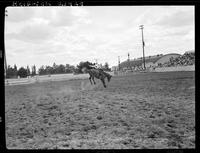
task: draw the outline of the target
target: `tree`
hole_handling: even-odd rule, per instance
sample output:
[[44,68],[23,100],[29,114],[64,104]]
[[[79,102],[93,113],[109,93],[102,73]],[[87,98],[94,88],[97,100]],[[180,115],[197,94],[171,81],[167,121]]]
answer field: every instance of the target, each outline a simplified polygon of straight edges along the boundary
[[27,68],[27,76],[30,76],[30,69],[28,65]]
[[55,74],[57,73],[57,69],[58,67],[54,61],[53,65],[53,69],[52,73]]
[[65,66],[65,73],[73,73],[75,69],[75,67],[73,65],[67,64]]
[[57,67],[56,63],[54,61],[53,66],[53,68],[56,69]]
[[66,66],[66,69],[69,69],[70,65],[68,64],[66,64],[65,68]]
[[75,68],[75,66],[71,65],[69,68],[69,73],[70,73],[74,72]]
[[58,65],[57,66],[55,62],[52,67],[50,66],[41,66],[38,70],[39,75],[44,75],[57,74],[70,73],[74,72],[75,67],[71,65],[67,64],[66,65],[66,66],[62,64]]
[[11,66],[9,64],[7,68],[6,78],[11,78],[13,75],[13,71]]
[[33,66],[32,67],[32,71],[31,75],[34,76],[36,75],[36,69],[35,65]]
[[17,67],[15,63],[14,68],[14,70],[17,71]]
[[45,68],[46,72],[46,74],[51,75],[49,74],[53,74],[53,67],[49,66],[46,66],[46,70]]
[[43,64],[38,70],[39,75],[44,75],[45,74],[45,70]]
[[72,72],[70,69],[70,65],[68,64],[66,64],[65,68],[65,72],[68,73]]
[[26,77],[27,77],[27,70],[23,67],[21,67],[18,71],[18,75],[23,78]]
[[18,73],[16,63],[14,66],[14,76],[17,78]]
[[57,67],[57,73],[63,73],[61,74],[65,73],[65,66],[61,64]]
[[13,69],[9,64],[7,70],[6,78],[17,78],[17,68],[15,64]]

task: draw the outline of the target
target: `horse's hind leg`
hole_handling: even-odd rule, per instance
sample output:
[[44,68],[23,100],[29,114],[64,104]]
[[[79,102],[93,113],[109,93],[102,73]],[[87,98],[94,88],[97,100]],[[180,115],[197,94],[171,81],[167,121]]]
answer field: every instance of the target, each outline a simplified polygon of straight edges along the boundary
[[104,74],[108,81],[109,83],[112,76],[110,74],[103,71],[102,73]]
[[105,88],[106,88],[106,85],[104,79],[101,79],[102,82]]
[[110,82],[112,75],[108,74],[107,78],[108,82]]
[[89,79],[92,85],[91,77],[90,75]]

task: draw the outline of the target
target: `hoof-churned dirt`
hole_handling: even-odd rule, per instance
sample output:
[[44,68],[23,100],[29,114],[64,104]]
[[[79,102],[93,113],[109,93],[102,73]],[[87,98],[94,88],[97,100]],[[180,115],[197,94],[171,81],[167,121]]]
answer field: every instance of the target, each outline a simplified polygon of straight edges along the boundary
[[89,80],[73,80],[54,82],[47,82],[23,85],[9,86],[5,86],[6,124],[6,138],[7,148],[28,149],[120,149],[149,148],[147,149],[158,148],[195,148],[195,83],[194,72],[168,72],[164,73],[145,73],[132,75],[112,77],[111,81],[107,85],[105,89],[99,80],[96,85],[91,85]]

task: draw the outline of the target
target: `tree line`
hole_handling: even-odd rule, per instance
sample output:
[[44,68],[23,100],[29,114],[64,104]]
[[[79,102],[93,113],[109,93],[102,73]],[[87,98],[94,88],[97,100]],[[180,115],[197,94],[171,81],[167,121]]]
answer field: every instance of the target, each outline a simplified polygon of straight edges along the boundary
[[15,63],[14,67],[12,67],[9,65],[8,65],[6,73],[6,78],[17,78],[18,76],[21,77],[33,76],[36,75],[36,67],[34,64],[31,68],[31,71],[28,65],[26,68],[22,67],[21,66],[18,70],[16,65]]
[[38,70],[38,74],[41,75],[45,75],[56,74],[60,74],[73,73],[75,69],[76,68],[72,65],[68,64],[64,65],[62,64],[58,65],[55,63],[54,62],[53,66],[41,66]]
[[[46,66],[42,65],[38,70],[38,74],[41,75],[61,74],[65,74],[70,73],[78,74],[82,73],[81,69],[84,67],[91,68],[93,68],[91,67],[97,64],[93,63],[87,61],[85,62],[80,62],[76,67],[72,65],[68,64],[64,65],[62,64],[58,65],[55,63],[54,62],[52,66]],[[20,67],[18,70],[16,65],[15,63],[14,67],[12,67],[9,65],[8,65],[6,73],[6,78],[16,78],[19,76],[20,78],[24,78],[30,76],[34,76],[37,74],[36,71],[36,67],[35,65],[31,66],[31,71],[29,67],[30,66],[24,67]],[[107,62],[104,65],[100,64],[100,68],[104,70],[105,71],[111,71]]]

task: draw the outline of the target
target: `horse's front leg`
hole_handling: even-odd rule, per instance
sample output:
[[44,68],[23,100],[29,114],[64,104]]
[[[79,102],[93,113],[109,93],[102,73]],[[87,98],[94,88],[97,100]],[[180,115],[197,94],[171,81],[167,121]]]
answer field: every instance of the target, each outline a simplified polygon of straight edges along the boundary
[[94,77],[92,77],[93,83],[96,84],[95,80],[94,82]]
[[92,85],[91,77],[90,75],[89,79]]

